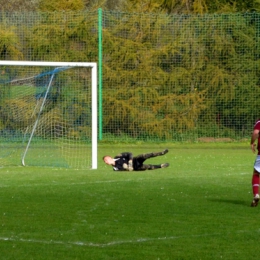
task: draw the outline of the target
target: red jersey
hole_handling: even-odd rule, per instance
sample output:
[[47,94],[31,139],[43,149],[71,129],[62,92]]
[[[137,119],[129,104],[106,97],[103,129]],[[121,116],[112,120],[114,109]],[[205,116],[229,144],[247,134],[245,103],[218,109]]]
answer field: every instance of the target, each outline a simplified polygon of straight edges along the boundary
[[[256,121],[256,122],[254,126],[254,130],[259,130],[260,132],[260,120]],[[260,155],[260,135],[258,138],[257,150],[258,148],[258,155]]]

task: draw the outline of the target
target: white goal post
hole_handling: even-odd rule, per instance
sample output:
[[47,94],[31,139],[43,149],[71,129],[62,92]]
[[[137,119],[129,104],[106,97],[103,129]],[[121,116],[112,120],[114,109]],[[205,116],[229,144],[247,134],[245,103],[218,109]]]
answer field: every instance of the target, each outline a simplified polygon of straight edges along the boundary
[[[91,109],[90,107],[91,115],[91,158],[92,156],[91,163],[91,169],[97,169],[97,142],[98,124],[97,120],[98,116],[97,109],[97,63],[93,62],[54,62],[32,61],[0,61],[0,67],[4,68],[6,66],[19,66],[24,67],[28,66],[43,67],[64,68],[87,68],[91,69]],[[32,129],[32,132],[26,147],[24,154],[22,158],[22,164],[25,165],[25,159],[27,151],[30,145],[31,140],[34,134],[34,129]],[[46,90],[44,96],[41,106],[43,107],[46,98],[48,94],[48,90]],[[38,118],[34,123],[34,127],[30,128],[36,128],[38,122]],[[41,109],[39,109],[38,114],[41,115]],[[1,73],[1,68],[0,71]]]

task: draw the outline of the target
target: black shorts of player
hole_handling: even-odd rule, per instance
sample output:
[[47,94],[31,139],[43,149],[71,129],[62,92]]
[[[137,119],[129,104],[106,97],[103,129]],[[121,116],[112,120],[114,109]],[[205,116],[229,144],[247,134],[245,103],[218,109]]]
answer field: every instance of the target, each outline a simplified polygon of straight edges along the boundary
[[133,160],[133,166],[134,170],[139,171],[137,170],[141,171],[139,170],[145,170],[143,169],[142,168],[143,164],[145,160],[145,158],[139,158],[141,157],[137,158],[134,157]]

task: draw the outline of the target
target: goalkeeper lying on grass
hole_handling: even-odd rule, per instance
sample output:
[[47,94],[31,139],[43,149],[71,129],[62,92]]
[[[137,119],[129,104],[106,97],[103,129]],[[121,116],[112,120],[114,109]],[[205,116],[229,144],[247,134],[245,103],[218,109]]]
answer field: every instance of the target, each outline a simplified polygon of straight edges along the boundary
[[129,152],[125,152],[118,155],[113,158],[112,157],[107,155],[103,157],[103,161],[107,164],[113,166],[114,171],[137,171],[152,170],[160,168],[165,168],[169,166],[169,164],[167,163],[156,165],[147,164],[147,165],[143,164],[146,159],[166,154],[168,152],[168,148],[165,151],[159,152],[143,154],[133,157],[133,154]]

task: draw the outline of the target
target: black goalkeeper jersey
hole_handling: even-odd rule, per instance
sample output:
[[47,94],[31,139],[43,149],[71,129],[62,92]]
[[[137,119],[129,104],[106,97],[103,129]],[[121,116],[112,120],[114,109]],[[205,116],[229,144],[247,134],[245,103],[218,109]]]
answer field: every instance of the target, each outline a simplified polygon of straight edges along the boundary
[[113,167],[114,171],[124,171],[127,169],[124,169],[123,164],[127,164],[128,165],[129,160],[132,160],[133,158],[133,157],[132,153],[126,152],[122,153],[121,154],[116,156],[115,158],[114,156],[115,165]]

